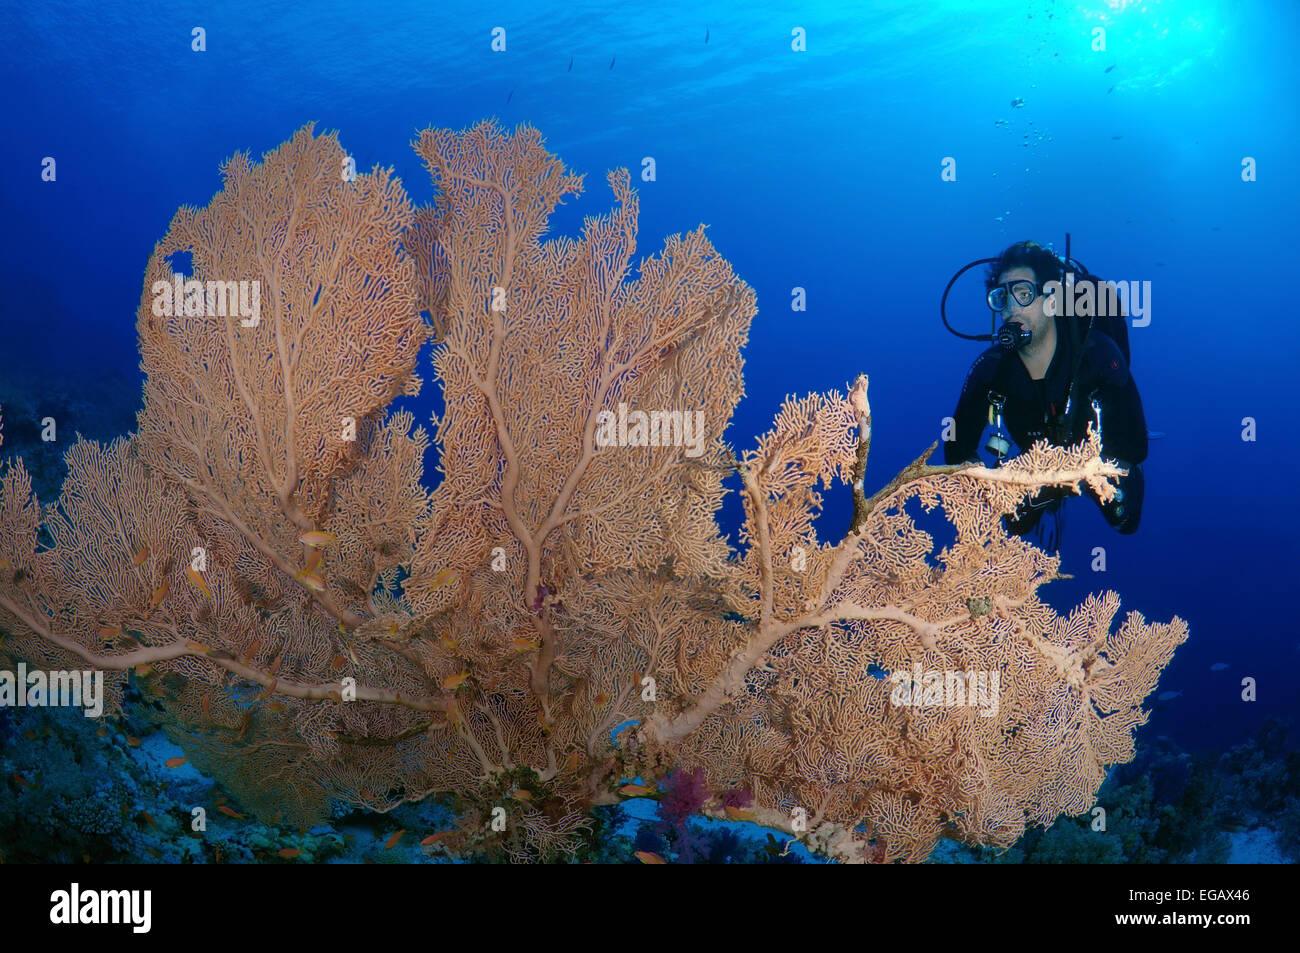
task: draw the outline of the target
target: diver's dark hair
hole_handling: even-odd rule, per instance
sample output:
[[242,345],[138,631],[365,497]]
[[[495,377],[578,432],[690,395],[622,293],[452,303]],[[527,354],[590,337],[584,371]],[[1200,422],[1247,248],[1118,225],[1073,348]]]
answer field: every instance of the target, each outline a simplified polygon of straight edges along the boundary
[[1033,241],[1021,241],[1006,248],[991,265],[985,279],[986,293],[995,286],[998,276],[1010,269],[1022,266],[1031,268],[1040,287],[1049,281],[1060,280],[1062,263],[1051,251]]

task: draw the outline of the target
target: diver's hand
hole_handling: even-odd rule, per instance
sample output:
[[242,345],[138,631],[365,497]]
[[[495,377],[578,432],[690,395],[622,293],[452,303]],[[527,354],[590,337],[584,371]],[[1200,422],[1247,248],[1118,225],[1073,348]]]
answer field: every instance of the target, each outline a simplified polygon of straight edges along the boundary
[[1061,501],[1073,493],[1069,487],[1053,487],[1043,488],[1021,502],[1013,514],[1005,518],[1008,531],[1014,535],[1024,535],[1035,527],[1044,515],[1059,508]]
[[1136,531],[1141,512],[1144,484],[1141,466],[1117,459],[1112,461],[1118,467],[1128,471],[1126,476],[1118,478],[1116,485],[1116,491],[1112,498],[1103,503],[1090,487],[1088,493],[1098,505],[1103,516],[1110,525],[1122,534],[1128,534]]
[[[1085,485],[1084,489],[1087,494],[1097,505],[1105,513],[1123,504],[1127,477],[1121,476],[1113,480],[1112,484],[1116,490],[1115,495],[1109,500],[1103,503],[1098,494],[1090,485]],[[1132,465],[1116,458],[1102,456],[1103,462],[1113,465],[1122,470],[1132,472]]]
[[1042,488],[1032,496],[1025,499],[1017,508],[1017,516],[1038,510],[1048,510],[1053,509],[1065,498],[1073,494],[1070,487],[1047,486]]

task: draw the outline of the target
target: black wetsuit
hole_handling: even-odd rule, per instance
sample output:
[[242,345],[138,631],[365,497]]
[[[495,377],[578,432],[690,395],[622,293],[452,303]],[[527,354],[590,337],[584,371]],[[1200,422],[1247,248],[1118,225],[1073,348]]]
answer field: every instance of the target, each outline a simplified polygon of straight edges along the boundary
[[[1018,354],[994,345],[980,355],[968,374],[955,411],[955,439],[944,443],[944,460],[950,464],[978,460],[978,444],[988,420],[990,389],[1004,395],[1003,423],[1022,452],[1040,439],[1050,438],[1049,419],[1064,409],[1073,357],[1067,319],[1057,317],[1057,348],[1043,380],[1033,381]],[[1132,533],[1138,529],[1145,483],[1139,464],[1148,456],[1148,437],[1141,399],[1122,352],[1113,339],[1095,328],[1090,334],[1079,370],[1072,430],[1067,440],[1054,440],[1059,446],[1081,442],[1094,418],[1089,399],[1095,397],[1101,403],[1102,455],[1131,471],[1119,484],[1124,498],[1101,508],[1106,520],[1121,533]],[[1033,529],[1045,511],[1053,511],[1071,491],[1046,488],[1006,521],[1008,530],[1021,536]]]

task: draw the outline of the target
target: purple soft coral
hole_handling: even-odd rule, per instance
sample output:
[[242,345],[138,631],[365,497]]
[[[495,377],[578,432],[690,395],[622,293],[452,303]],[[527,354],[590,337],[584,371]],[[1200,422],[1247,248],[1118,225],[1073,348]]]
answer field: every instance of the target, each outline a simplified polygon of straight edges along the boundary
[[753,801],[753,796],[749,789],[745,788],[732,789],[722,792],[719,796],[720,802],[724,808],[742,809],[748,807]]
[[658,812],[661,817],[680,830],[689,816],[699,811],[710,797],[704,768],[699,767],[689,772],[679,769],[671,773],[663,786],[664,793],[659,805]]

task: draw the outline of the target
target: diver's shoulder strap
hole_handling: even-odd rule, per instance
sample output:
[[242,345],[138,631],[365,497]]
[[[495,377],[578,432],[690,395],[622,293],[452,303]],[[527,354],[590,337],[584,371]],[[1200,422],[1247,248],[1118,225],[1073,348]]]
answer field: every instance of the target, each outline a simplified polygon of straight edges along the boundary
[[995,395],[1005,398],[1007,394],[1012,371],[1011,360],[1018,360],[1015,351],[1003,351],[994,372],[989,388],[989,404],[995,403]]

